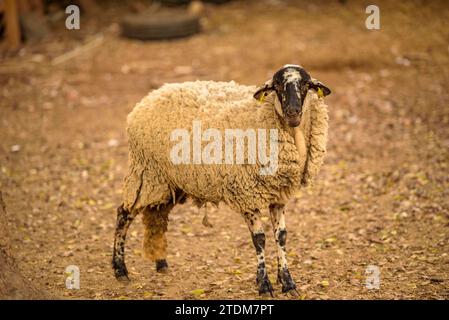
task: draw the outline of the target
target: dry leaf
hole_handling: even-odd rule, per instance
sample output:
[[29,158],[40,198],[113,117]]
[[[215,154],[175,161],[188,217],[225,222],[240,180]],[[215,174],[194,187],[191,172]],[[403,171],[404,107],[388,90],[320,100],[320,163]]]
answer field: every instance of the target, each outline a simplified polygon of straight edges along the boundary
[[196,296],[201,296],[199,295],[205,294],[205,289],[194,289],[196,290],[192,290],[190,293]]

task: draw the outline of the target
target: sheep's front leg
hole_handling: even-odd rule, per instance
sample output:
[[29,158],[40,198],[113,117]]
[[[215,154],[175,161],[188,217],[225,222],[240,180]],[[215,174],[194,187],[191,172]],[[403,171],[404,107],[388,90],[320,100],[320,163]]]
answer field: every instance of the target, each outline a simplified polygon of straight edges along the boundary
[[260,294],[270,293],[271,296],[273,296],[273,289],[267,274],[265,260],[265,236],[263,226],[260,217],[260,211],[255,213],[245,213],[244,217],[252,236],[252,240],[256,250],[257,258],[258,263],[257,268],[256,280]]
[[294,295],[297,295],[296,285],[291,276],[288,267],[286,257],[286,248],[285,250],[287,236],[287,232],[285,222],[284,205],[274,204],[269,206],[269,209],[272,223],[277,247],[278,273],[278,280],[282,286],[282,292],[284,293],[288,292]]
[[131,213],[123,208],[122,204],[117,210],[117,217],[113,251],[112,264],[115,276],[118,280],[125,281],[129,281],[127,268],[125,262],[125,243],[127,231],[131,223],[137,214],[136,210]]

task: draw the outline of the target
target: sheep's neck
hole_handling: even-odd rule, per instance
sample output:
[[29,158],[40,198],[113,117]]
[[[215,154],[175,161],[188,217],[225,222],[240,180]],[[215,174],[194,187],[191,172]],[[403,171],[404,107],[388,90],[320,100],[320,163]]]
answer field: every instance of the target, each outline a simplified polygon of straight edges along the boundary
[[299,126],[294,128],[294,140],[299,156],[300,166],[302,172],[304,170],[307,159],[308,151],[307,147],[307,143],[303,132]]
[[[307,160],[308,150],[308,142],[306,138],[308,130],[310,126],[310,109],[308,105],[310,100],[306,96],[303,106],[303,113],[301,118],[301,122],[299,126],[293,128],[289,127],[289,132],[294,139],[294,142],[299,156],[298,159],[300,164],[301,172],[304,171],[305,165]],[[281,104],[276,96],[275,98],[274,105],[276,112],[284,122],[284,118],[282,110]]]

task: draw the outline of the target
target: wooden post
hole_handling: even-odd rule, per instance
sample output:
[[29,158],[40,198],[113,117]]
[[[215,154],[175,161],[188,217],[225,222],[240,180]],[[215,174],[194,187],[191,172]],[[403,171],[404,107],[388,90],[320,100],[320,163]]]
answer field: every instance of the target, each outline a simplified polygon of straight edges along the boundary
[[6,37],[9,47],[16,50],[19,46],[21,41],[21,37],[19,19],[18,8],[16,0],[5,0],[4,3],[5,15]]

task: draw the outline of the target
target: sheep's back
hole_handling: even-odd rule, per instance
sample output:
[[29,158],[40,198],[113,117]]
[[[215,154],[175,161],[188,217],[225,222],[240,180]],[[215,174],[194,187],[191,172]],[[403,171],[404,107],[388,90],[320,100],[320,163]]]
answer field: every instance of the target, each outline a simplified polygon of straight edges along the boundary
[[[257,103],[252,96],[256,87],[239,85],[233,82],[204,82],[198,81],[179,84],[168,84],[151,93],[138,104],[128,117],[128,130],[130,149],[131,168],[135,166],[134,161],[140,168],[151,168],[153,173],[166,182],[172,192],[158,193],[166,196],[174,193],[177,188],[182,190],[200,202],[210,202],[217,203],[223,200],[236,210],[243,211],[251,211],[265,206],[278,197],[282,190],[287,189],[300,180],[299,165],[293,139],[284,129],[272,105],[268,103],[262,104]],[[268,136],[270,129],[277,129],[279,150],[278,169],[273,175],[260,175],[261,164],[257,161],[256,165],[246,164],[212,164],[193,164],[192,139],[192,129],[194,121],[201,124],[201,132],[211,128],[218,129],[222,138],[222,160],[225,156],[224,135],[226,129],[256,130],[265,129]],[[180,140],[170,141],[173,131],[182,129],[189,133],[190,149],[190,164],[173,164],[169,153]],[[143,181],[143,185],[153,183],[149,177],[147,181]],[[202,150],[209,143],[202,141]],[[249,147],[245,144],[245,151]],[[245,163],[249,160],[245,156]]]

